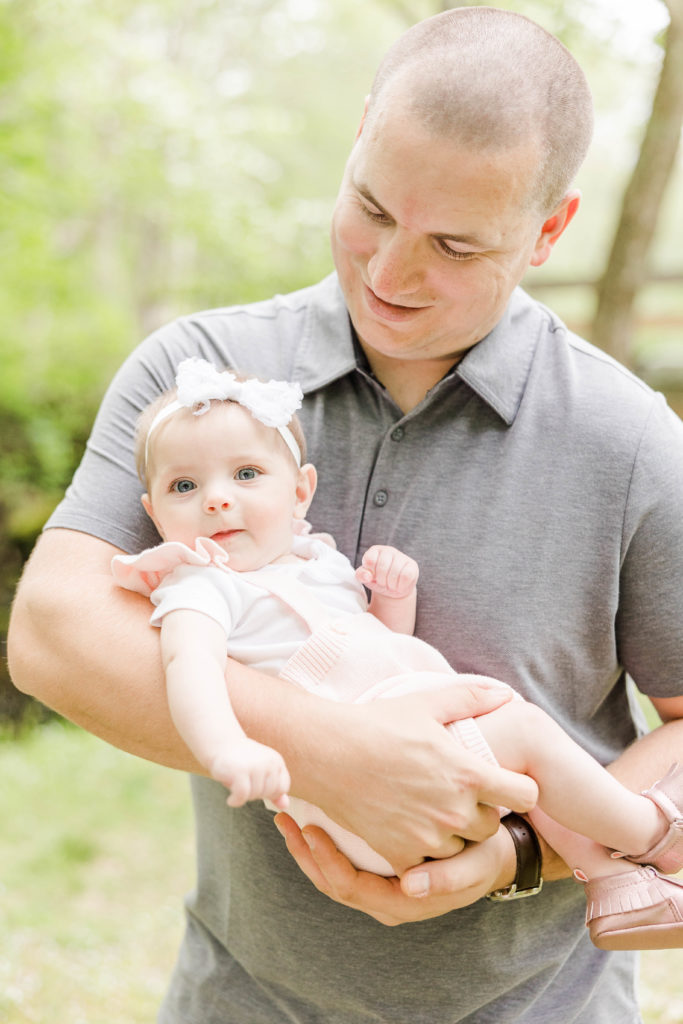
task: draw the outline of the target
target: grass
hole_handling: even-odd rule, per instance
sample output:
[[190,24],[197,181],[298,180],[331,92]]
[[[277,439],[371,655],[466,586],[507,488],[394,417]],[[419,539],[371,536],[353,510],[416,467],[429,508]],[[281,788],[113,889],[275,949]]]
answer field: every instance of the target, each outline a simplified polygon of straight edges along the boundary
[[182,932],[182,895],[192,885],[193,847],[188,785],[183,776],[125,755],[75,728],[56,723],[32,731],[19,741],[0,743],[1,812],[0,867],[0,1020],[9,1024],[147,1024],[155,1020]]
[[[0,950],[0,1020],[5,1024],[146,1024],[154,1022],[182,932],[182,897],[193,881],[193,845],[188,786],[182,775],[133,758],[68,725],[55,723],[32,730],[18,740],[0,740]],[[683,1024],[683,949],[642,954],[641,997],[645,1024]]]

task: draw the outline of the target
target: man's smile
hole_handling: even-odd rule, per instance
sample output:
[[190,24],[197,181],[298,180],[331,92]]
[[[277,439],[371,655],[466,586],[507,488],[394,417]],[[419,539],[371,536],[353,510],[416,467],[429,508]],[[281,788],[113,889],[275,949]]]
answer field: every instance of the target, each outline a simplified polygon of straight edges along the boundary
[[363,287],[366,304],[371,312],[384,319],[398,322],[412,320],[429,307],[425,305],[415,306],[407,306],[388,302],[380,297],[367,285],[363,281]]

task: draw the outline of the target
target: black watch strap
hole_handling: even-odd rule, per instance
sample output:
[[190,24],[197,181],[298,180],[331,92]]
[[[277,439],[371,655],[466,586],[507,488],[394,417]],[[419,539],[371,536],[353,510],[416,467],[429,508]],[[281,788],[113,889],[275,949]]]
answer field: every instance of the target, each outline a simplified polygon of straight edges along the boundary
[[511,885],[503,889],[497,890],[487,895],[487,899],[494,901],[512,900],[534,895],[540,892],[543,884],[541,873],[541,850],[535,831],[525,819],[514,813],[510,813],[501,819],[501,824],[505,826],[512,837],[515,847],[517,862],[515,879]]

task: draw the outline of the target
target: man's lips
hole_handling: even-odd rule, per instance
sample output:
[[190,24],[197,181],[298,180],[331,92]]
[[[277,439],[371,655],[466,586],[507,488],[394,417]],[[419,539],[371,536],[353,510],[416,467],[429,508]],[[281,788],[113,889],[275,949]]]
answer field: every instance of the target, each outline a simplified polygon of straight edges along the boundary
[[413,319],[421,314],[429,306],[407,306],[395,304],[387,302],[376,295],[373,290],[363,282],[364,293],[367,305],[371,312],[384,319],[399,322]]

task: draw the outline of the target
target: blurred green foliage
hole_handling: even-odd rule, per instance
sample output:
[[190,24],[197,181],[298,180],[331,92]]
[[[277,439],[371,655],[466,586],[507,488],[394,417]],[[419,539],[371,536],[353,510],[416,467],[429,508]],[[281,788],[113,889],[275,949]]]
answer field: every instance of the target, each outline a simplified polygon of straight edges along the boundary
[[[434,0],[157,0],[0,0],[0,351],[0,634],[4,635],[11,592],[40,527],[60,497],[81,455],[97,405],[115,368],[142,337],[173,316],[200,308],[248,301],[309,284],[331,269],[327,232],[335,191],[379,56],[406,26],[443,8]],[[552,265],[552,271],[594,275],[607,248],[621,183],[634,153],[658,63],[655,44],[630,54],[603,20],[600,31],[586,28],[597,0],[500,0],[500,5],[528,14],[562,37],[584,63],[609,132],[596,138],[597,154],[585,173],[596,180],[596,200]],[[0,717],[22,702],[0,677]],[[677,246],[676,216],[668,215],[663,233]]]

